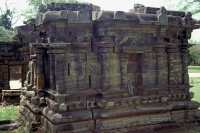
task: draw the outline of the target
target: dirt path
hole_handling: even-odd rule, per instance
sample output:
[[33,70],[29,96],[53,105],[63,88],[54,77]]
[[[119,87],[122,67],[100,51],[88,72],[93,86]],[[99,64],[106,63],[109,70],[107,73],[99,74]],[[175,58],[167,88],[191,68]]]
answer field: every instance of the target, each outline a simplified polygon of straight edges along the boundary
[[200,73],[189,73],[189,77],[200,77]]

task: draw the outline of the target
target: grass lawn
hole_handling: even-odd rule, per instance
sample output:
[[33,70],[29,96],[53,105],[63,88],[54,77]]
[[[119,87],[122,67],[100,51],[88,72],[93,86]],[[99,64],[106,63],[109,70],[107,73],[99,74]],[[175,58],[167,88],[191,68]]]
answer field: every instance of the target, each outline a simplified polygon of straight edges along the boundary
[[16,114],[17,110],[16,106],[12,105],[8,106],[1,106],[0,109],[0,120],[9,119],[16,119],[17,118]]
[[[13,119],[15,119],[19,121],[19,119],[17,115],[17,106],[11,105],[7,106],[7,105],[3,106],[0,106],[0,120]],[[22,126],[20,127],[19,128],[14,130],[0,131],[0,133],[24,133],[23,128]]]
[[200,102],[200,83],[194,85],[193,86],[190,90],[190,91],[194,92],[194,98],[192,100]]
[[190,77],[189,81],[190,79],[190,85],[194,87],[190,88],[190,91],[194,92],[194,98],[191,100],[194,100],[200,102],[200,77]]
[[[194,86],[189,90],[193,92],[194,92],[194,98],[191,100],[194,100],[200,102],[200,77],[190,77],[189,80],[191,86]],[[200,66],[189,66],[188,68],[188,72],[191,73],[200,73]]]
[[[194,92],[194,98],[192,100],[200,102],[200,77],[190,77],[189,81],[190,79],[190,85],[194,87],[190,88],[190,91]],[[188,66],[188,72],[191,73],[200,73],[200,66]]]
[[200,66],[188,66],[188,73],[200,73]]

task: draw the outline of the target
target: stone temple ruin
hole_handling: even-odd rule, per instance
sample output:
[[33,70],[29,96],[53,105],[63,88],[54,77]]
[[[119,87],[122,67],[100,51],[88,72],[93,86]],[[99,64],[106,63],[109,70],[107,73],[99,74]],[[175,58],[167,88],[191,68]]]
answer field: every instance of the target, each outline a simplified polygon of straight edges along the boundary
[[[20,118],[24,121],[25,132],[55,133],[67,132],[82,133],[111,133],[158,132],[170,127],[171,128],[188,125],[193,122],[199,122],[200,118],[200,104],[195,101],[190,101],[193,97],[193,93],[189,92],[190,87],[187,67],[188,67],[188,50],[192,45],[187,43],[192,31],[200,27],[199,22],[191,17],[191,13],[187,13],[179,11],[168,11],[163,7],[159,8],[145,7],[139,4],[135,4],[133,9],[129,12],[117,11],[101,11],[99,7],[91,4],[81,3],[67,4],[61,3],[51,3],[53,4],[41,5],[37,17],[26,22],[26,25],[16,27],[13,42],[5,45],[10,47],[15,46],[14,51],[9,52],[5,47],[1,47],[1,59],[4,61],[4,73],[8,72],[6,68],[14,62],[21,62],[22,68],[22,79],[23,86],[21,90],[19,113]],[[9,89],[5,84],[1,91]],[[5,57],[2,54],[7,51],[8,52]],[[7,58],[8,53],[13,54]]]

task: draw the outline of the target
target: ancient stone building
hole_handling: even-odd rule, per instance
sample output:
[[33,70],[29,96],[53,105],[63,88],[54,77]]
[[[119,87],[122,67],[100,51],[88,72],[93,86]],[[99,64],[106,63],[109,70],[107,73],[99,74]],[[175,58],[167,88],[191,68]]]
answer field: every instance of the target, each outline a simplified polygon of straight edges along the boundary
[[[17,66],[22,68],[21,73],[17,75],[21,80],[22,86],[26,78],[25,77],[26,73],[24,65],[25,64],[22,56],[20,51],[19,50],[23,45],[13,40],[13,42],[0,42],[0,101],[4,101],[12,103],[15,103],[17,100],[19,104],[19,97],[21,92],[19,87],[18,90],[12,90],[12,92],[11,93],[9,82],[11,78],[10,75],[13,74],[10,68],[12,67],[16,67]],[[14,92],[15,94],[12,93]],[[9,97],[8,99],[6,98]]]
[[163,7],[159,8],[145,7],[139,4],[135,4],[134,8],[130,12],[116,11],[103,11],[97,6],[90,4],[83,4],[77,3],[73,4],[51,3],[53,4],[41,5],[37,17],[26,22],[26,25],[20,26],[15,28],[15,37],[19,43],[24,45],[20,50],[24,58],[24,68],[26,71],[26,81],[22,90],[19,112],[19,116],[24,122],[26,132],[54,133],[67,132],[86,133],[93,132],[97,133],[136,132],[152,132],[159,131],[167,127],[176,127],[178,123],[185,124],[199,120],[200,112],[198,109],[200,105],[197,101],[190,101],[193,97],[193,93],[189,92],[190,87],[187,67],[188,67],[188,49],[192,45],[188,44],[188,39],[190,39],[192,30],[199,28],[199,22],[191,17],[191,13],[187,13],[178,11],[168,11]]

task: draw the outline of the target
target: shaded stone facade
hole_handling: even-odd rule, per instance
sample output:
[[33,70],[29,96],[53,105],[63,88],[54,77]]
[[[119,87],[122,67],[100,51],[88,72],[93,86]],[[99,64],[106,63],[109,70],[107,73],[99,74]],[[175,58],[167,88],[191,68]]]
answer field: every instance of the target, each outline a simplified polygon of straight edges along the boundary
[[[22,66],[23,69],[24,61],[22,55],[21,57],[21,52],[19,50],[23,45],[16,42],[0,42],[0,51],[1,49],[0,56],[0,88],[0,94],[2,90],[8,90],[10,89],[9,85],[10,77],[10,66]],[[22,80],[23,78],[22,83],[25,79],[25,73],[23,73]]]
[[[5,101],[11,103],[19,103],[20,95],[21,91],[19,90],[18,91],[14,90],[11,92],[9,83],[11,79],[10,75],[13,74],[13,71],[10,71],[10,67],[14,67],[16,66],[21,67],[22,70],[20,74],[17,75],[20,80],[21,78],[21,83],[23,87],[24,80],[25,82],[26,73],[24,65],[25,64],[23,58],[19,49],[24,46],[23,45],[13,40],[13,42],[0,42],[0,101],[4,102]],[[17,88],[19,89],[21,88]],[[16,94],[13,94],[14,93]]]
[[127,132],[154,132],[160,130],[166,126],[176,126],[177,122],[182,123],[199,120],[200,112],[198,109],[200,105],[197,101],[191,101],[193,93],[189,92],[190,87],[187,66],[188,68],[188,48],[193,45],[187,43],[190,38],[192,30],[199,28],[199,22],[191,18],[191,13],[180,12],[176,11],[168,11],[163,7],[159,8],[145,7],[139,4],[135,4],[134,9],[129,12],[115,11],[101,11],[100,7],[90,4],[83,4],[77,3],[73,4],[51,3],[53,4],[41,5],[37,17],[26,22],[26,25],[15,28],[16,38],[23,46],[20,50],[24,58],[26,74],[26,81],[22,91],[19,112],[20,117],[24,122],[26,132],[31,132],[38,131],[42,133],[75,132],[80,133],[87,132],[104,133]]

